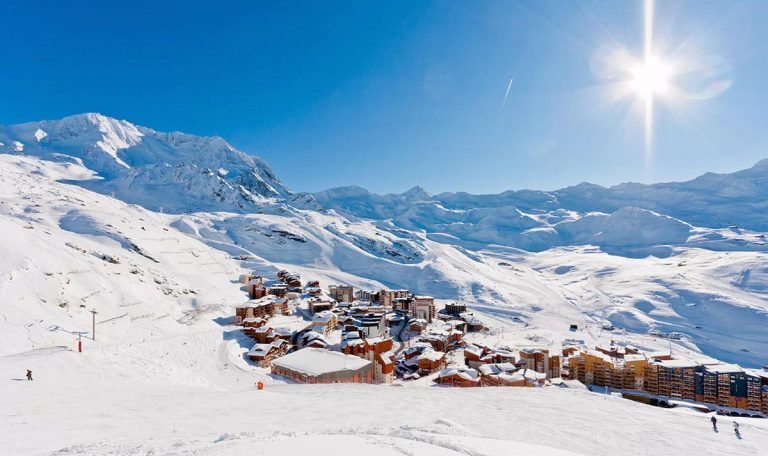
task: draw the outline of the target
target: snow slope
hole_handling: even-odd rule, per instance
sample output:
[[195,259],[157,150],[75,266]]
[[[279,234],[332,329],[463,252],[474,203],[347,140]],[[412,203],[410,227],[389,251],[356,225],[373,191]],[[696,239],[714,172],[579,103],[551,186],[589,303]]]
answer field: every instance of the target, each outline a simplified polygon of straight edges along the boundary
[[[636,205],[598,212],[558,208],[538,211],[524,205],[459,208],[447,196],[439,203],[420,188],[370,204],[368,213],[321,208],[312,196],[293,193],[274,176],[264,162],[228,148],[222,140],[163,133],[96,115],[0,128],[0,230],[5,240],[0,258],[0,369],[9,384],[0,389],[1,428],[14,430],[0,436],[0,454],[234,454],[252,452],[293,454],[298,449],[343,447],[373,454],[508,454],[510,447],[535,454],[635,454],[641,450],[729,454],[756,451],[767,443],[762,423],[744,425],[744,441],[710,431],[703,415],[690,416],[572,391],[488,389],[469,391],[408,387],[314,387],[283,385],[243,359],[251,343],[226,322],[245,297],[237,275],[251,269],[269,275],[284,267],[325,284],[341,282],[361,287],[403,287],[444,300],[465,300],[491,330],[475,337],[489,343],[519,346],[557,346],[566,336],[584,339],[587,343],[617,341],[650,350],[713,356],[753,368],[768,363],[768,279],[762,232],[740,228],[701,226],[658,209]],[[96,341],[84,340],[85,353],[74,353],[78,332],[91,332],[92,309],[96,309]],[[647,335],[648,329],[684,333],[682,340],[671,341]],[[360,414],[338,409],[340,403],[387,412]],[[263,394],[251,390],[256,379],[269,383]],[[19,381],[28,367],[36,373],[35,382]],[[547,198],[535,192],[517,192],[531,201]],[[618,327],[612,332],[601,329],[606,321]],[[368,204],[354,196],[349,207]],[[571,322],[580,324],[578,333],[567,331]]]
[[[768,359],[765,292],[768,276],[764,271],[765,233],[734,227],[702,228],[661,212],[659,204],[675,201],[671,196],[652,206],[631,195],[648,194],[650,188],[698,189],[712,211],[721,199],[738,194],[744,200],[749,191],[714,191],[699,180],[677,185],[643,186],[628,184],[607,190],[586,184],[555,192],[519,191],[493,195],[445,194],[434,196],[417,187],[401,195],[373,195],[360,188],[330,190],[316,195],[320,203],[334,209],[324,211],[310,195],[294,193],[280,182],[265,163],[233,149],[220,138],[201,138],[179,133],[161,133],[94,113],[60,119],[0,128],[6,165],[13,167],[17,160],[49,170],[25,170],[42,188],[50,184],[76,192],[75,186],[116,198],[148,208],[141,210],[166,224],[159,228],[231,255],[245,255],[256,260],[237,266],[268,271],[283,267],[329,282],[347,282],[360,287],[402,287],[448,300],[462,299],[529,337],[555,342],[570,335],[565,328],[577,321],[590,332],[585,339],[631,338],[637,344],[662,347],[669,343],[645,335],[650,329],[683,333],[686,339],[674,344],[749,366],[762,366]],[[99,235],[131,250],[130,244],[77,208],[61,214],[58,224],[70,233]],[[752,182],[752,190],[768,171],[762,162],[750,170],[715,179],[712,175],[702,181]],[[627,334],[602,334],[598,327],[608,320]],[[620,206],[619,199],[637,206]]]

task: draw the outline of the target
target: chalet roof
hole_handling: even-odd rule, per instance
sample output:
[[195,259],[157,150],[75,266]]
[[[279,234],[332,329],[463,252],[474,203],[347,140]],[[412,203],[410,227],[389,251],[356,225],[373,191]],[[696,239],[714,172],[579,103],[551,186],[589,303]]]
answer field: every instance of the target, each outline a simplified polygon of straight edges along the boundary
[[289,327],[276,327],[277,328],[274,328],[275,333],[276,333],[281,336],[289,336],[293,334],[294,330]]
[[472,381],[478,381],[478,372],[471,368],[466,367],[452,366],[444,369],[438,374],[438,378],[450,377],[455,375],[465,380]]
[[331,321],[335,318],[335,314],[328,310],[326,310],[315,314],[312,319],[313,323],[327,323]]
[[394,362],[394,360],[395,356],[394,351],[390,350],[390,351],[380,353],[376,355],[378,361],[383,364],[390,364]]
[[482,356],[483,352],[484,351],[480,348],[476,346],[470,345],[468,345],[464,347],[464,352],[469,352],[478,357]]
[[278,349],[275,345],[271,344],[256,344],[248,351],[248,356],[261,356],[261,357],[265,356],[272,350]]
[[445,357],[445,353],[432,350],[433,351],[427,351],[423,353],[419,356],[419,360],[424,359],[435,362],[441,360]]
[[539,380],[546,379],[546,374],[537,372],[531,369],[526,369],[523,371],[518,371],[519,374],[521,372],[524,377],[529,380]]
[[482,375],[498,375],[504,373],[510,373],[514,372],[518,370],[514,364],[508,363],[499,363],[495,364],[485,364],[478,366],[478,369]]
[[526,379],[526,376],[519,372],[501,372],[496,376],[500,379],[507,382],[513,382],[520,381]]
[[273,366],[312,376],[317,376],[334,372],[355,371],[365,367],[371,364],[371,362],[362,358],[324,349],[314,348],[304,348],[279,358],[273,362]]
[[326,342],[325,336],[322,334],[318,332],[314,331],[307,331],[302,337],[302,339],[307,343],[314,340],[321,340],[324,342]]
[[431,345],[424,343],[417,343],[408,348],[404,351],[405,354],[420,353],[427,349],[427,348],[431,349]]

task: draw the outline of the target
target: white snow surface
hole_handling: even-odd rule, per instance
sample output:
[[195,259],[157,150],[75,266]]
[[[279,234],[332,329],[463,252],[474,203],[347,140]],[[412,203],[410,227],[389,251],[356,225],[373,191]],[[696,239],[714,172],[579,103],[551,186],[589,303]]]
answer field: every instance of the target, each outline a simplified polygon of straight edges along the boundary
[[[346,283],[362,288],[392,287],[435,296],[440,303],[463,300],[490,330],[467,338],[499,346],[558,346],[566,338],[582,339],[589,344],[614,342],[690,356],[711,356],[751,368],[768,364],[768,277],[759,210],[751,227],[707,226],[661,207],[633,204],[616,207],[577,207],[564,196],[587,192],[583,186],[565,193],[514,192],[517,199],[559,201],[563,206],[538,212],[523,204],[509,208],[510,195],[432,197],[419,188],[396,198],[410,218],[346,210],[305,194],[294,194],[275,177],[264,162],[229,148],[222,139],[160,132],[92,114],[1,128],[0,169],[0,231],[4,239],[0,265],[0,372],[6,383],[1,393],[0,454],[288,454],[315,448],[314,454],[330,454],[330,449],[377,454],[623,454],[758,454],[768,445],[765,423],[742,419],[742,441],[726,430],[713,434],[704,414],[665,410],[570,389],[458,388],[427,387],[428,381],[400,385],[293,385],[253,365],[243,356],[253,344],[228,322],[245,297],[238,275],[252,270],[270,277],[283,268],[328,283]],[[717,194],[724,198],[738,195],[744,210],[755,211],[756,203],[735,182],[759,182],[768,166],[759,165],[732,178],[707,176],[684,187],[730,185]],[[681,340],[668,340],[646,334],[649,329],[682,333]],[[461,200],[486,202],[486,212],[459,206]],[[536,249],[522,250],[517,239],[537,239]],[[78,332],[85,332],[84,353],[75,352]],[[96,309],[96,341],[90,340],[92,309]],[[35,381],[22,380],[26,368],[34,371]],[[348,207],[365,206],[353,193]],[[256,380],[267,383],[266,391],[254,391]]]

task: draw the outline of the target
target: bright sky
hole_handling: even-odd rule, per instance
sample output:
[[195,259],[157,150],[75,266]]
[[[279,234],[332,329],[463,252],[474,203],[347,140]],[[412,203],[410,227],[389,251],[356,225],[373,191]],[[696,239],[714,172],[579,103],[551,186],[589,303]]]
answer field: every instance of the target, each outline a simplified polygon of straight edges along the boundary
[[[653,25],[654,58],[675,67],[675,71],[642,65],[647,28],[642,1],[466,1],[216,2],[124,1],[120,2],[11,0],[0,3],[0,124],[55,118],[91,110],[161,130],[223,136],[237,147],[266,159],[289,187],[310,192],[354,183],[378,192],[400,192],[418,184],[430,191],[498,192],[513,188],[553,189],[586,181],[607,185],[627,181],[651,182],[689,179],[707,171],[728,172],[747,167],[768,155],[768,1],[663,1],[656,4]],[[645,100],[652,97],[652,139],[646,150]],[[685,94],[666,89],[679,83]],[[616,85],[631,93],[617,97]],[[619,47],[631,58],[618,59]],[[684,65],[688,73],[675,74]]]

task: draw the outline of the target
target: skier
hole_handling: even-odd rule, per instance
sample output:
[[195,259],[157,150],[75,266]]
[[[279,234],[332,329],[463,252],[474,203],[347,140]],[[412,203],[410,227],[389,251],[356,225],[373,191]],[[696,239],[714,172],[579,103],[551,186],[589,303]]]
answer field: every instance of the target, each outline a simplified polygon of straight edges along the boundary
[[740,438],[739,424],[735,421],[733,423],[734,432],[736,436],[736,437]]
[[710,420],[712,424],[713,428],[713,430],[717,431],[717,420],[715,416],[713,415]]
[[28,369],[27,370],[26,374],[27,380],[31,381],[33,380],[32,375],[32,371]]

